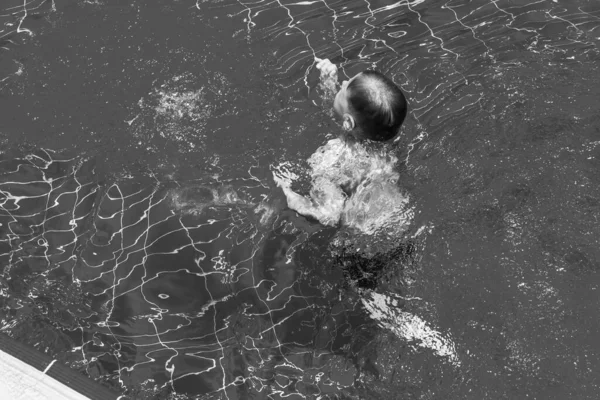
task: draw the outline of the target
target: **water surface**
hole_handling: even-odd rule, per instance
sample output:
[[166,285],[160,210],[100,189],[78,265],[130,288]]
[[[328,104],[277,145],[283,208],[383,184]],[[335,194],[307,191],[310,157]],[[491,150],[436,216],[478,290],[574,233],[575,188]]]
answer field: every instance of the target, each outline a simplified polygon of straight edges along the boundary
[[[598,398],[598,377],[598,241],[600,129],[598,77],[600,6],[588,1],[281,1],[142,1],[8,0],[0,12],[1,259],[1,330],[133,399],[152,398],[238,399],[251,398],[459,399],[506,398]],[[282,196],[272,181],[271,167],[286,162],[302,173],[311,154],[340,130],[320,98],[313,57],[328,57],[339,66],[342,79],[372,66],[388,75],[406,91],[411,110],[397,145],[401,190],[408,194],[415,214],[407,233],[390,241],[386,252],[367,258],[335,246],[347,233],[323,228],[285,209]]]

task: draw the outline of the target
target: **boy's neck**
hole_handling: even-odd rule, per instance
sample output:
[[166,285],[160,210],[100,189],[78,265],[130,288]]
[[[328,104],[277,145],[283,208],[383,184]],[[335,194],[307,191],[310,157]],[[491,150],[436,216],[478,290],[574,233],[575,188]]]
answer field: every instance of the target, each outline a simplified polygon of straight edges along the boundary
[[387,153],[391,148],[391,142],[387,142],[375,141],[370,139],[362,138],[357,138],[355,135],[345,134],[340,136],[340,140],[347,146],[351,148],[361,148],[370,153],[378,153],[383,152]]

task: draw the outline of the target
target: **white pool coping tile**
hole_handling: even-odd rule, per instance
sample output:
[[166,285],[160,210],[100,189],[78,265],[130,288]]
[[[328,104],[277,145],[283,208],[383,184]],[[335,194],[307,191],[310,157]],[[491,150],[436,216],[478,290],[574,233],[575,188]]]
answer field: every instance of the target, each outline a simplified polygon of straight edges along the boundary
[[88,400],[90,399],[49,376],[14,357],[0,350],[0,396],[2,399],[19,400]]

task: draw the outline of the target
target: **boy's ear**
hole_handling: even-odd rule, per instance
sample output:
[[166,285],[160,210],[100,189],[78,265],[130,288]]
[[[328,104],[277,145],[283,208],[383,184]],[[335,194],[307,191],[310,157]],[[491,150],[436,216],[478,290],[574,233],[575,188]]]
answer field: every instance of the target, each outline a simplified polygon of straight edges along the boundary
[[345,113],[343,116],[343,129],[349,131],[353,130],[355,126],[355,122],[353,117],[349,114]]

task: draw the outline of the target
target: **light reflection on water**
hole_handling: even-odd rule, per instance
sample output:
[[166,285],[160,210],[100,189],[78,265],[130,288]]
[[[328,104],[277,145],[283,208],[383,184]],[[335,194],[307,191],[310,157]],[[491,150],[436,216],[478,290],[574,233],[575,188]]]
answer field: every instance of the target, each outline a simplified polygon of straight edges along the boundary
[[[596,324],[581,329],[568,320],[586,309],[572,310],[597,280],[597,165],[597,69],[600,8],[590,2],[544,1],[233,1],[168,4],[89,2],[39,0],[9,4],[0,13],[0,101],[14,122],[1,122],[0,131],[6,149],[27,142],[63,152],[14,152],[37,155],[26,160],[6,154],[2,167],[3,331],[120,390],[131,390],[133,399],[172,392],[205,398],[282,398],[292,393],[309,398],[388,398],[434,396],[464,398],[473,390],[482,399],[492,392],[544,395],[546,383],[577,377],[564,396],[586,395],[586,375],[570,369]],[[347,238],[348,233],[325,230],[286,211],[270,179],[268,165],[288,162],[305,171],[307,157],[338,128],[321,109],[313,56],[332,58],[346,77],[372,66],[392,77],[408,94],[411,110],[398,145],[401,187],[410,194],[416,214],[410,232],[398,241],[397,251],[368,259],[327,246]],[[541,384],[524,387],[518,379],[533,379]],[[60,155],[82,152],[83,159]],[[376,290],[361,295],[356,287]],[[73,21],[91,22],[84,29]]]

